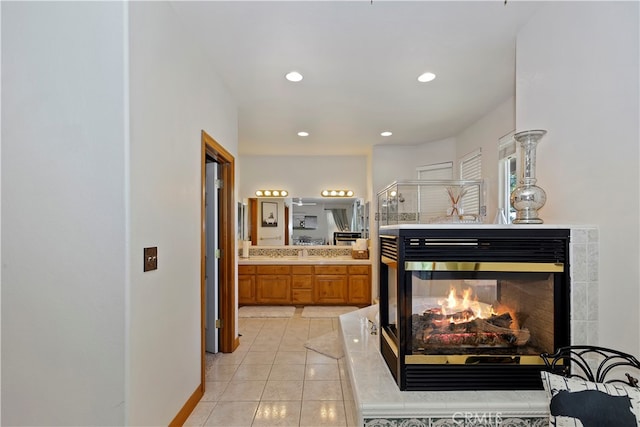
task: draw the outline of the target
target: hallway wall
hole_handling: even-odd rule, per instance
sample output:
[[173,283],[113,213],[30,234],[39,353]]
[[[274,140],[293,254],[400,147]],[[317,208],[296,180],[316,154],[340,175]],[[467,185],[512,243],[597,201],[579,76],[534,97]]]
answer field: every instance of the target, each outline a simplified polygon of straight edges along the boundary
[[[131,177],[128,198],[130,205],[130,285],[128,371],[128,425],[168,425],[200,383],[200,241],[201,129],[205,131],[235,157],[237,152],[237,125],[236,106],[213,69],[213,65],[189,34],[189,23],[179,20],[169,2],[129,2],[130,22],[131,139],[130,160]],[[158,246],[158,269],[147,273],[142,272],[143,247]]]
[[123,425],[125,421],[125,285],[126,281],[125,152],[127,142],[125,109],[126,97],[125,59],[126,31],[126,5],[119,2],[2,2],[2,296],[2,425]]
[[[177,18],[170,3],[70,2],[2,2],[2,355],[2,425],[168,425],[200,383],[200,187],[201,129],[206,131],[235,156],[237,152],[237,109],[206,57],[189,36],[188,25]],[[142,249],[147,246],[158,246],[159,264],[157,271],[142,273]]]

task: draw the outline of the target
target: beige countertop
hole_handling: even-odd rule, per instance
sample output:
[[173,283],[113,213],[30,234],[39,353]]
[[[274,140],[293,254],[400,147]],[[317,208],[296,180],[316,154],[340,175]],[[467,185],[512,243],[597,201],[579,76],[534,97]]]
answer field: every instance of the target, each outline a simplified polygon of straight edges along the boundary
[[238,265],[263,265],[267,264],[276,265],[309,265],[329,265],[333,264],[348,265],[371,265],[371,259],[354,259],[349,256],[323,257],[324,256],[305,256],[307,257],[291,256],[270,257],[268,256],[251,256],[248,258],[239,257]]

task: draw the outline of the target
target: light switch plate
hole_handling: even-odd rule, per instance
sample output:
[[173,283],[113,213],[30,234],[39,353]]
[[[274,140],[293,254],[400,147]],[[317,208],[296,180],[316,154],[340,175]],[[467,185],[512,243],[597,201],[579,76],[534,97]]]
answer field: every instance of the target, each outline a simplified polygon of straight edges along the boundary
[[157,247],[149,247],[144,249],[144,267],[143,271],[145,272],[157,269]]

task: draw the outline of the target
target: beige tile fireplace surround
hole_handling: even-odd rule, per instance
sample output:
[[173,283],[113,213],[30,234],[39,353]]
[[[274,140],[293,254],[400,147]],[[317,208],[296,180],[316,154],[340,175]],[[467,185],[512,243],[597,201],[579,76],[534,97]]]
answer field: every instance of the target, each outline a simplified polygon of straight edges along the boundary
[[[401,426],[427,427],[434,426],[450,427],[468,425],[527,427],[540,427],[548,425],[549,410],[546,393],[542,390],[502,391],[438,391],[408,392],[399,390],[379,351],[379,336],[370,334],[370,320],[375,318],[378,306],[373,306],[340,316],[340,331],[345,353],[345,360],[355,401],[357,425],[382,427]],[[596,227],[546,226],[536,226],[570,229],[570,242],[571,344],[598,345],[598,231]]]

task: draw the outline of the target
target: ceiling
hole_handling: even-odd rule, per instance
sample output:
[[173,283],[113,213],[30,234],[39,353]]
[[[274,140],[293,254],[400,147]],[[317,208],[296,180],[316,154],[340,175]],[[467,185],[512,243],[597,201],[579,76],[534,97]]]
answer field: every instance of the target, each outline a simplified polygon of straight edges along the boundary
[[[255,2],[239,1],[173,2],[173,7],[203,46],[238,105],[238,154],[246,155],[365,155],[376,145],[412,145],[435,141],[454,136],[513,95],[515,88],[515,44],[517,32],[542,5],[538,2],[492,0],[488,1],[329,1]],[[283,76],[292,69],[301,72],[305,79],[297,83],[288,82]],[[426,71],[436,73],[436,79],[428,83],[417,82],[417,76]],[[392,130],[393,136],[383,137],[379,133]],[[297,136],[298,131],[310,132],[308,137]]]

